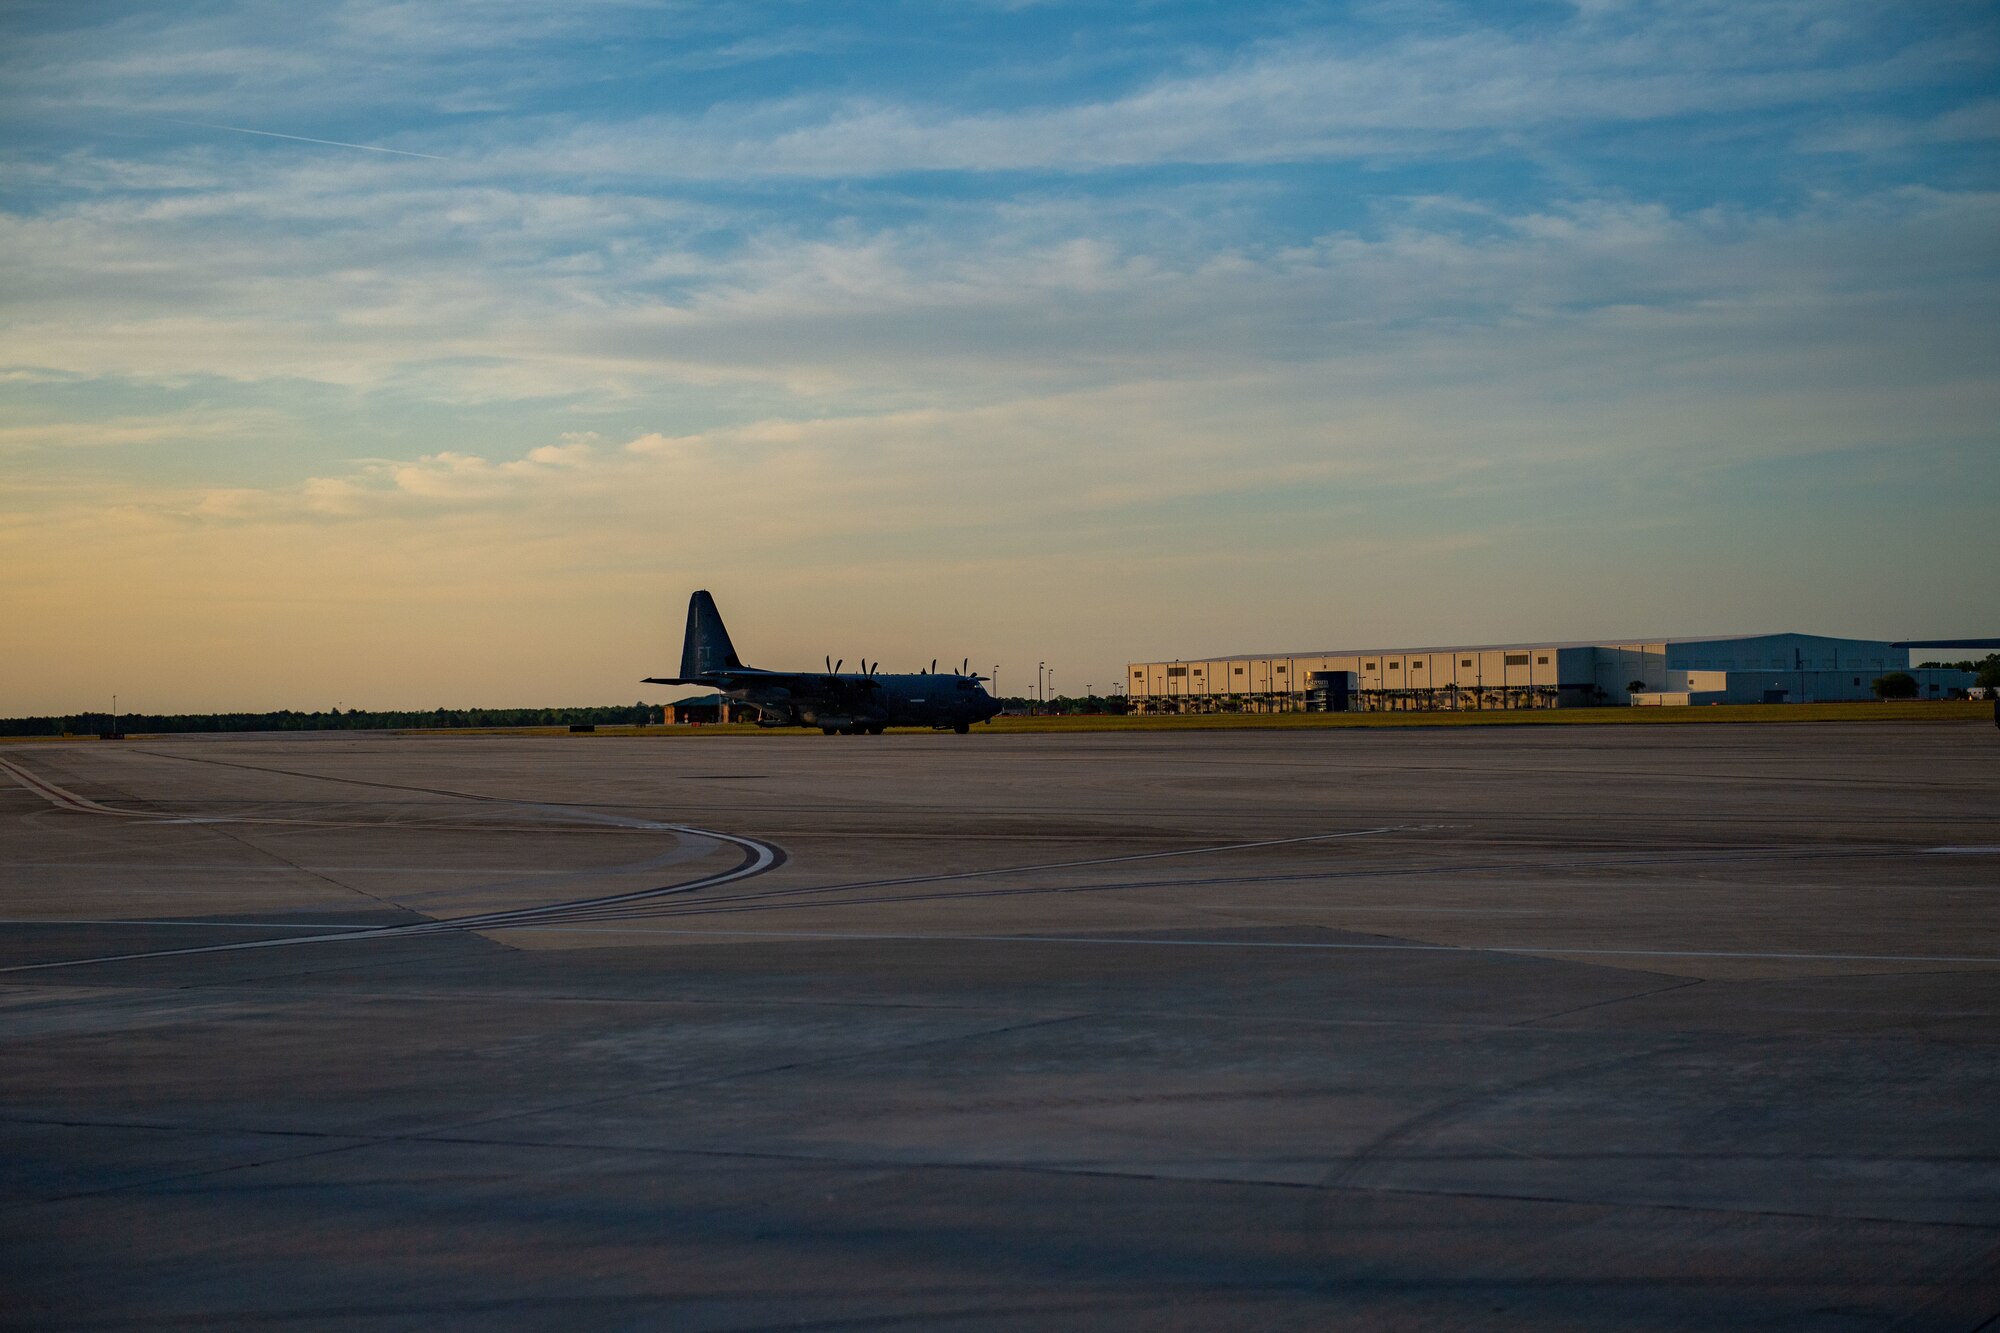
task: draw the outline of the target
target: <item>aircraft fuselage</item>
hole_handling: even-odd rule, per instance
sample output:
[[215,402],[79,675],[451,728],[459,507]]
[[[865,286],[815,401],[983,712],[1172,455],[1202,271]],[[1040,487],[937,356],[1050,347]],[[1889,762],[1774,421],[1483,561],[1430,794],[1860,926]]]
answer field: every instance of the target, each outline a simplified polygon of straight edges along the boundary
[[755,684],[721,692],[728,698],[756,706],[766,725],[801,725],[843,731],[915,726],[956,729],[997,716],[1001,705],[981,688],[977,677],[947,673],[873,675],[833,673],[762,686]]

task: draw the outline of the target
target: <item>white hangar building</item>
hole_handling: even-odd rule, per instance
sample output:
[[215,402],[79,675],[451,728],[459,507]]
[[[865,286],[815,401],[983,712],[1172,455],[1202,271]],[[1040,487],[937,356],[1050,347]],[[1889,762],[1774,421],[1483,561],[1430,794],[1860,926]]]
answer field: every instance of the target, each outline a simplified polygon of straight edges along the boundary
[[1872,699],[1872,681],[1889,671],[1908,670],[1919,682],[1919,697],[1942,698],[1962,693],[1975,681],[1972,673],[1954,670],[1911,670],[1909,649],[1939,642],[1905,643],[1784,633],[1747,636],[1330,651],[1128,663],[1125,685],[1135,712],[1291,711],[1344,707],[1367,711],[1549,708],[1618,704],[1704,704],[1714,702],[1800,702]]

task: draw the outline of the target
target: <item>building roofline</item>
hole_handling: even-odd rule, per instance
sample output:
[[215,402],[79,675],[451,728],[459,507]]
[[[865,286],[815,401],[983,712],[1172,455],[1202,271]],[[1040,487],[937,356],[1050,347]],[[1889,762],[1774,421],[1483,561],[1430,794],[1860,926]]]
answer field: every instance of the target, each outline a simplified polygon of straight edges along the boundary
[[[1611,648],[1635,644],[1698,644],[1774,638],[1794,638],[1879,645],[1888,649],[1942,645],[1943,641],[1917,641],[1902,643],[1880,640],[1781,631],[1752,634],[1607,638],[1579,641],[1537,641],[1514,643],[1345,648],[1269,653],[1222,654],[1169,659],[1161,658],[1131,659],[1127,664],[1271,660],[1298,658],[1548,649]],[[1953,641],[1952,646],[1981,646],[1982,640],[1964,644]]]

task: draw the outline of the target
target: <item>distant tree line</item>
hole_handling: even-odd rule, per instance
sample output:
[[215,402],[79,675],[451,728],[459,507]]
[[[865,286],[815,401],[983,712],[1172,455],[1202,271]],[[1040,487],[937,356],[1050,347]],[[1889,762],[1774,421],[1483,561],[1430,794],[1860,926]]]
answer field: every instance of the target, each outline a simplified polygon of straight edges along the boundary
[[2000,688],[2000,651],[1976,661],[1969,659],[1952,662],[1928,661],[1920,664],[1919,669],[1953,669],[1978,672],[1976,685],[1989,689]]
[[[630,705],[554,708],[474,708],[382,711],[334,709],[308,712],[287,709],[275,711],[163,715],[120,712],[115,719],[119,732],[164,733],[487,728],[581,725],[647,725],[662,722],[662,706],[640,702]],[[113,730],[113,717],[107,712],[89,712],[63,716],[0,719],[0,736],[48,736],[68,734],[101,734]]]

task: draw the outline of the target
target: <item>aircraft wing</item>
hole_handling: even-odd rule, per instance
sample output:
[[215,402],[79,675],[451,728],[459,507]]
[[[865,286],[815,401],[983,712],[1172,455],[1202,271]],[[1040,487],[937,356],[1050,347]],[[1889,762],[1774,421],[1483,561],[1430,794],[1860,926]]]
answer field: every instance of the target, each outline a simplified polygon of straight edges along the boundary
[[643,683],[683,686],[701,686],[725,690],[745,688],[756,684],[777,683],[781,684],[796,678],[786,673],[772,673],[751,669],[730,670],[725,669],[686,676],[663,678],[644,678]]
[[704,687],[726,691],[750,689],[781,689],[795,696],[811,696],[859,689],[876,690],[880,683],[862,677],[745,669],[705,672],[692,677],[644,678],[643,683]]

